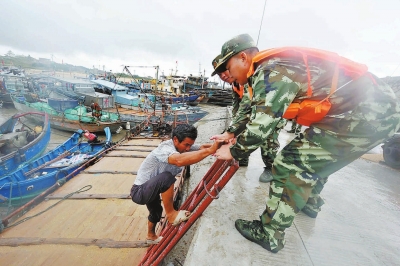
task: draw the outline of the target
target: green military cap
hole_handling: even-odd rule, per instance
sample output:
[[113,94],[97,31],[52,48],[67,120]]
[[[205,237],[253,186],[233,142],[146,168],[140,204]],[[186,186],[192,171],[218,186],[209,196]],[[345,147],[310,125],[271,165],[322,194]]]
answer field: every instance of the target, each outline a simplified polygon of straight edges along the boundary
[[210,75],[212,76],[223,71],[223,68],[226,62],[233,56],[246,49],[256,47],[256,44],[252,38],[249,34],[241,34],[224,43],[224,44],[221,49],[221,55],[220,53],[221,58],[219,60],[216,67],[214,67],[214,72]]
[[212,61],[212,65],[214,69],[216,68],[220,59],[222,58],[220,54],[219,55],[215,57]]

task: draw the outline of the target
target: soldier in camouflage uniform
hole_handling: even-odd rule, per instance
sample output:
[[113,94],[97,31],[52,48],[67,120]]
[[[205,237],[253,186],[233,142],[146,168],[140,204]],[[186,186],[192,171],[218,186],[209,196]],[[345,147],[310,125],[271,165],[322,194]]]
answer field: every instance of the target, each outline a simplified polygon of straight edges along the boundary
[[[246,125],[249,120],[251,112],[251,101],[246,85],[239,87],[240,85],[233,82],[228,70],[220,73],[213,73],[213,74],[218,74],[222,80],[232,85],[233,108],[232,111],[232,121],[226,131],[235,135],[236,136],[240,134],[245,129]],[[274,134],[271,134],[269,138],[260,147],[262,159],[265,165],[263,173],[259,177],[259,182],[269,183],[272,179],[272,165],[280,146],[278,139],[280,130],[286,125],[286,120],[282,118],[282,123],[276,127]],[[244,167],[248,165],[249,156],[239,160],[239,165]],[[212,62],[213,67],[215,68],[222,56],[218,55]]]
[[[225,82],[226,82],[232,86],[232,117],[235,118],[237,114],[237,112],[239,108],[240,103],[242,100],[242,98],[237,91],[238,89],[239,91],[239,85],[233,83],[233,79],[230,76],[228,71],[225,71],[221,73],[218,73],[218,76]],[[246,157],[239,160],[239,166],[248,166],[249,158],[249,156]],[[219,54],[217,57],[213,59],[212,64],[214,68],[217,66],[218,62],[221,57]],[[232,126],[232,122],[231,120],[231,124]]]
[[[247,34],[242,34],[226,42],[222,47],[221,54],[222,58],[216,68],[217,71],[228,70],[236,83],[249,85],[253,90],[251,118],[244,131],[233,141],[219,149],[215,155],[220,159],[243,158],[262,145],[280,121],[291,103],[299,100],[310,99],[319,101],[329,98],[331,105],[328,113],[320,120],[313,123],[279,152],[274,162],[272,170],[273,175],[266,207],[259,220],[249,221],[238,219],[235,223],[237,230],[246,238],[273,252],[277,252],[285,246],[284,230],[292,225],[295,215],[304,208],[316,216],[323,202],[319,195],[329,175],[339,170],[379,144],[396,132],[400,126],[400,107],[391,88],[374,75],[366,71],[355,79],[346,71],[337,67],[338,63],[325,59],[308,57],[308,61],[303,58],[294,56],[274,55],[256,62],[255,57],[271,50],[259,52],[252,38]],[[221,135],[213,136],[212,139],[231,139],[233,135],[226,132]],[[334,78],[337,83],[337,90],[332,94],[331,90]],[[308,89],[312,87],[312,95],[308,94]]]

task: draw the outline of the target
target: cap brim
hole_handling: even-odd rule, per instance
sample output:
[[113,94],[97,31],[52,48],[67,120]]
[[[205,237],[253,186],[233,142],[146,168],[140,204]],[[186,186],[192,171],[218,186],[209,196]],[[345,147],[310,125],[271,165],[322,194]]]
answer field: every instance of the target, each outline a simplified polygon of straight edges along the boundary
[[226,69],[226,63],[231,57],[235,55],[232,51],[226,55],[221,59],[219,61],[217,65],[211,75],[211,76],[215,76],[213,75],[224,72]]
[[213,75],[218,74],[223,72],[227,69],[223,69],[225,68],[225,64],[224,63],[222,64],[218,64],[217,66],[212,73],[211,76],[215,76]]

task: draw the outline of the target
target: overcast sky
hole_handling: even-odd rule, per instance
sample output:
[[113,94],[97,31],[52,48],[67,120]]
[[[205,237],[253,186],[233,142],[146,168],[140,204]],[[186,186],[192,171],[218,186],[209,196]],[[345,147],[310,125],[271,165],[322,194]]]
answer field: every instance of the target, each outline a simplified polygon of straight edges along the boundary
[[[89,67],[95,66],[116,72],[122,72],[122,65],[141,66],[152,66],[159,65],[164,74],[170,74],[177,62],[178,75],[188,74],[199,75],[199,69],[209,77],[212,71],[211,60],[219,53],[223,43],[238,34],[249,33],[257,42],[265,0],[239,1],[217,0],[180,1],[164,0],[68,0],[14,0],[1,2],[0,29],[0,54],[4,55],[10,49],[13,53],[49,58],[53,55],[54,61]],[[330,50],[355,61],[368,65],[370,71],[381,77],[393,75],[400,76],[400,1],[390,0],[334,0],[329,1],[315,0],[267,0],[264,17],[258,43],[260,49],[284,46],[304,46]],[[131,68],[132,73],[155,76],[155,69]]]

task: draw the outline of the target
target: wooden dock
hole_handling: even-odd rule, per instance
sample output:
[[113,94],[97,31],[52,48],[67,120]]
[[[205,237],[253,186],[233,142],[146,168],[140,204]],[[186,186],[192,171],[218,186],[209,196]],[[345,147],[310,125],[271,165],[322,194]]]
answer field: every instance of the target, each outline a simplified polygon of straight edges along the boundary
[[[107,154],[98,162],[73,178],[20,218],[16,222],[39,213],[43,213],[22,223],[4,230],[0,235],[0,256],[2,265],[137,265],[145,253],[148,246],[146,242],[148,212],[146,206],[133,203],[129,197],[130,189],[135,179],[137,171],[144,158],[160,143],[162,139],[150,138],[139,138],[126,141]],[[84,191],[65,199],[66,195],[80,190]]]

